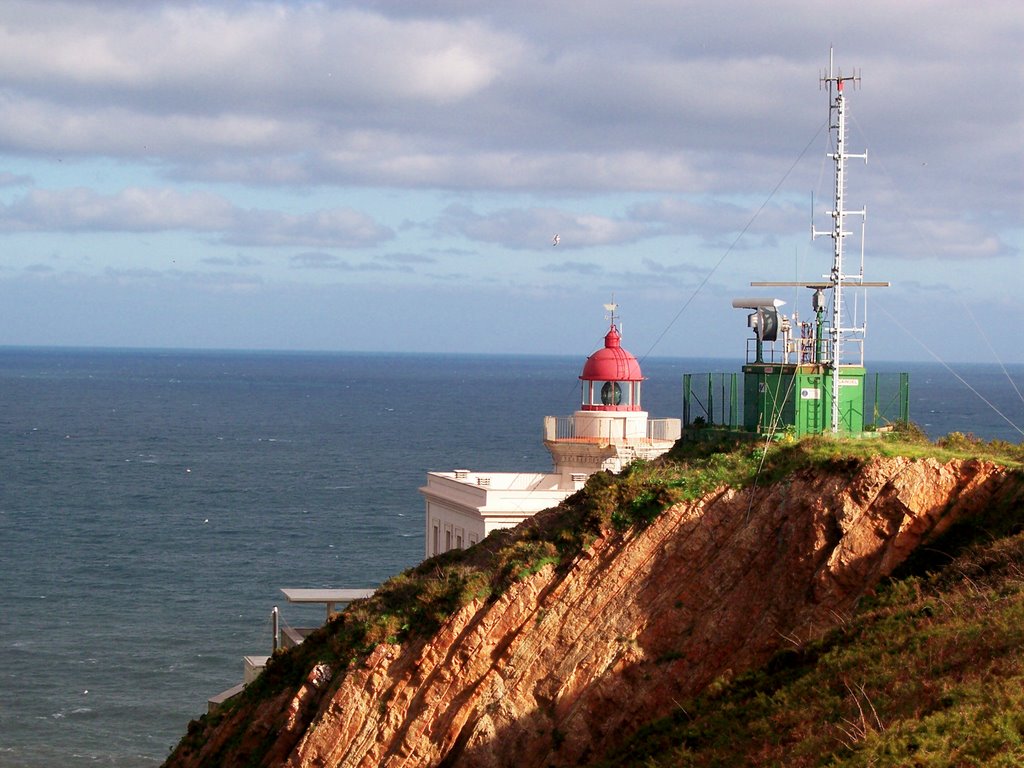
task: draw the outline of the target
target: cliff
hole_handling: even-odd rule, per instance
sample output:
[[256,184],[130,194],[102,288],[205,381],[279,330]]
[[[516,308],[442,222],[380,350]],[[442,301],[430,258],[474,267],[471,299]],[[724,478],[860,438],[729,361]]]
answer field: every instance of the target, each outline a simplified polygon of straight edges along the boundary
[[858,601],[920,547],[959,522],[1021,504],[1021,477],[996,463],[976,459],[837,454],[832,447],[812,455],[805,444],[778,451],[770,461],[749,449],[678,462],[638,465],[621,476],[595,475],[584,491],[512,532],[502,532],[468,552],[434,559],[384,585],[373,599],[356,605],[293,652],[274,659],[269,670],[223,713],[194,722],[166,766],[569,766],[596,761],[650,720],[671,713],[684,700],[771,660],[782,649],[800,646],[847,622]]

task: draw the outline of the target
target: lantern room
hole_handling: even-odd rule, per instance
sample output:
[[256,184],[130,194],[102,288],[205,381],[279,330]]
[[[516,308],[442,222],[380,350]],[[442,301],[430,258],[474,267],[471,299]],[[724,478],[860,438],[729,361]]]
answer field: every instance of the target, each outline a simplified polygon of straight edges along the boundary
[[641,384],[644,379],[639,363],[635,357],[621,346],[621,335],[613,321],[604,339],[604,347],[593,353],[586,361],[579,379],[582,383],[582,398],[581,411],[641,411]]

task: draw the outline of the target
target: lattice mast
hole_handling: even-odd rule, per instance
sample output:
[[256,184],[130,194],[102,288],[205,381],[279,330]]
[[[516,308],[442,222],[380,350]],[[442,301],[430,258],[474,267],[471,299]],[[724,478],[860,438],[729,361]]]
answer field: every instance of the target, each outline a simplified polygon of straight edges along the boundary
[[[827,213],[833,219],[831,229],[819,231],[812,226],[812,239],[823,235],[833,239],[833,261],[829,281],[832,292],[831,324],[829,329],[831,354],[827,363],[832,372],[831,381],[831,432],[838,432],[840,415],[840,368],[843,364],[844,342],[852,338],[863,339],[865,326],[848,326],[844,324],[843,281],[860,287],[863,282],[863,263],[859,275],[846,275],[843,270],[844,240],[850,233],[844,229],[845,217],[853,214],[866,218],[866,209],[851,211],[845,210],[846,176],[846,160],[853,158],[867,159],[867,152],[853,154],[846,152],[846,110],[844,84],[849,83],[855,88],[860,82],[859,74],[846,76],[833,68],[831,51],[828,74],[821,77],[821,83],[828,87],[830,100],[830,130],[834,135],[835,152],[827,155],[834,161],[835,172],[833,209]],[[863,347],[861,346],[861,364],[863,364]]]

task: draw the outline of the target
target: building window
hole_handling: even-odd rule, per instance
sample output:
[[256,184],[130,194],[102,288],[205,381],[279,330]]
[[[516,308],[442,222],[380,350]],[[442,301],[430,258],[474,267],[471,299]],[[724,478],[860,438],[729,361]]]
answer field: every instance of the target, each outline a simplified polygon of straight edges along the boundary
[[432,548],[431,554],[434,555],[439,554],[439,524],[435,521],[433,525]]
[[445,551],[449,551],[451,549],[452,541],[452,534],[451,530],[445,530]]

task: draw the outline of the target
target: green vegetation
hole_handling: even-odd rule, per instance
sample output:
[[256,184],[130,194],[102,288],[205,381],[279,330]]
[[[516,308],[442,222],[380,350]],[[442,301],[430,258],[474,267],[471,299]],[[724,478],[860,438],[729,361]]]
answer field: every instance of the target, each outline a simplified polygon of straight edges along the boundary
[[[987,744],[1024,733],[1024,718],[997,721],[993,712],[1024,694],[1016,664],[993,651],[990,665],[974,676],[959,668],[957,684],[944,682],[920,691],[922,680],[897,681],[925,659],[928,674],[955,666],[957,643],[970,639],[976,654],[992,623],[1000,632],[999,648],[1024,639],[1010,632],[1013,626],[1024,626],[1024,596],[1019,601],[1015,582],[1000,582],[1000,595],[970,589],[942,591],[939,577],[894,583],[857,621],[818,645],[789,650],[758,674],[713,687],[715,693],[681,705],[678,716],[652,725],[610,765],[734,765],[863,764],[837,761],[864,757],[866,765],[886,752],[925,755],[970,723],[985,729]],[[386,581],[369,600],[358,601],[295,648],[275,654],[263,675],[215,714],[193,721],[178,750],[197,750],[214,724],[228,717],[251,723],[259,702],[300,685],[318,663],[330,664],[336,681],[345,669],[360,664],[377,644],[420,642],[430,638],[449,615],[473,600],[495,601],[510,585],[546,567],[565,568],[600,535],[624,536],[649,524],[674,502],[697,499],[723,486],[767,485],[810,467],[851,473],[874,454],[915,458],[989,458],[1012,467],[1024,466],[1024,444],[983,443],[968,435],[952,435],[932,445],[914,425],[876,439],[842,440],[821,437],[758,444],[729,435],[713,442],[679,442],[669,455],[653,462],[636,462],[621,474],[597,473],[589,478],[584,489],[516,529],[498,531],[473,548],[440,555]],[[997,665],[1007,684],[983,697],[984,679]],[[875,634],[878,644],[860,647],[857,658],[843,655],[842,649]],[[978,530],[961,527],[949,533],[962,544],[976,539]],[[1001,755],[995,747],[977,747],[978,754]],[[957,764],[908,761],[906,765]],[[817,755],[801,763],[790,756]],[[961,623],[942,629],[951,616]],[[872,658],[884,665],[870,672]]]
[[1014,444],[1001,440],[984,441],[971,434],[954,432],[931,443],[917,424],[896,425],[893,431],[862,439],[835,437],[827,434],[807,437],[797,440],[787,434],[772,442],[755,442],[724,431],[713,441],[677,443],[669,457],[682,464],[724,454],[733,457],[747,453],[751,459],[765,455],[765,467],[761,469],[762,479],[768,469],[775,476],[803,466],[821,466],[848,460],[862,461],[873,456],[901,456],[913,459],[933,458],[940,461],[952,459],[987,459],[1006,466],[1018,468],[1024,466],[1024,443]]
[[[1014,766],[1024,764],[1024,573],[1024,534],[973,544],[939,571],[890,580],[851,620],[821,641],[780,651],[764,669],[712,686],[699,698],[679,702],[679,709],[670,717],[649,724],[600,765],[605,766],[787,766]],[[1024,523],[1024,510],[1017,508],[1013,525]]]

